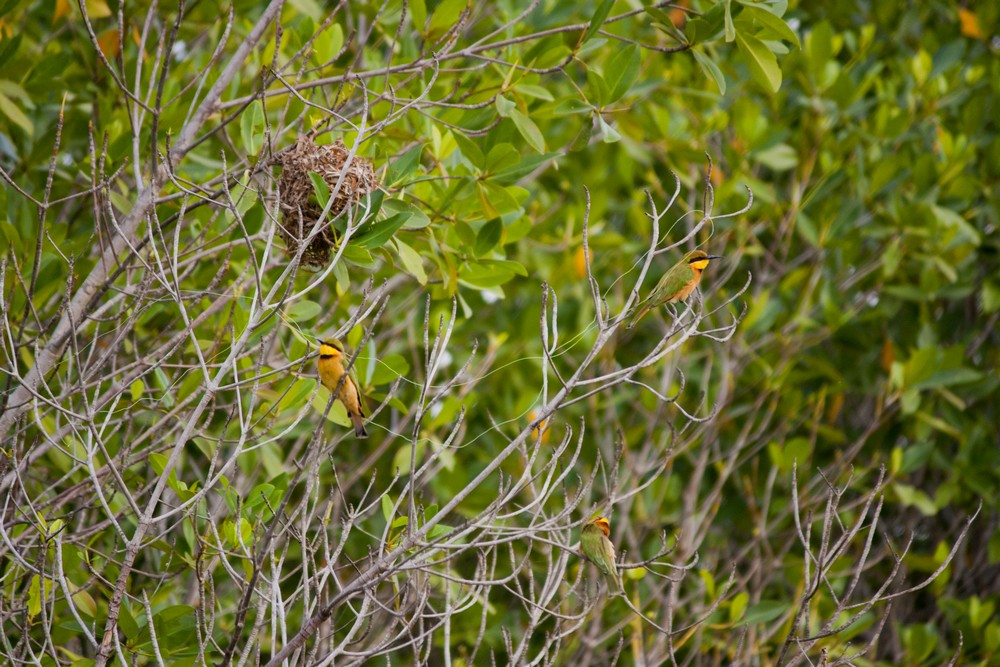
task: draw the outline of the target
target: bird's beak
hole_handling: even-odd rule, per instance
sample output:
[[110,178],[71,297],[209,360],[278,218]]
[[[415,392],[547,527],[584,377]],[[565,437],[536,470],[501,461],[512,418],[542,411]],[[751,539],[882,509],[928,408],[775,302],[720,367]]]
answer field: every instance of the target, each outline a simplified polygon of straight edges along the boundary
[[706,257],[706,259],[711,260],[719,259],[723,259],[725,257],[721,256],[710,255]]

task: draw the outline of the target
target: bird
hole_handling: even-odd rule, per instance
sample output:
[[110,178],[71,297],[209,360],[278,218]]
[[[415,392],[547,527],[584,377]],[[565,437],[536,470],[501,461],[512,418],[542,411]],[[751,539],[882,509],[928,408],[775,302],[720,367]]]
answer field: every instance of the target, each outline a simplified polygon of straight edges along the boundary
[[594,563],[600,571],[608,577],[609,589],[614,593],[622,592],[622,583],[617,570],[615,549],[609,537],[610,533],[610,527],[609,520],[603,516],[595,516],[586,522],[581,530],[580,544],[586,558]]
[[[318,369],[320,378],[324,386],[332,392],[336,391],[345,373],[343,360],[344,348],[340,341],[335,339],[321,342],[319,349]],[[356,437],[360,439],[369,437],[364,425],[365,410],[363,399],[360,393],[357,382],[352,375],[348,374],[339,390],[337,397],[344,406],[353,424]]]
[[648,297],[639,304],[637,313],[628,324],[626,328],[630,329],[650,310],[663,304],[684,301],[691,295],[700,282],[703,270],[708,266],[711,260],[719,259],[723,256],[709,255],[704,250],[694,250],[689,252],[677,263],[664,274]]

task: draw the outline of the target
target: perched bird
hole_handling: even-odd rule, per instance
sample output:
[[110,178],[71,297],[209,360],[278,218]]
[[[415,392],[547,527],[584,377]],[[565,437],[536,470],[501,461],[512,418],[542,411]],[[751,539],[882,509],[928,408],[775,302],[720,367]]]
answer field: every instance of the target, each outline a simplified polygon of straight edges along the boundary
[[[320,341],[318,367],[320,378],[324,386],[332,392],[336,391],[345,373],[343,358],[344,352],[343,346],[337,339],[330,341]],[[336,396],[345,407],[346,411],[354,426],[356,438],[367,438],[368,434],[364,426],[365,413],[363,399],[360,393],[357,381],[349,373]]]
[[682,260],[670,268],[662,277],[653,290],[645,300],[639,304],[637,313],[628,324],[626,328],[630,329],[650,310],[663,304],[677,302],[686,300],[699,284],[703,271],[713,259],[721,259],[721,256],[709,255],[702,250],[694,250],[687,253]]
[[610,533],[609,519],[602,516],[595,516],[585,523],[581,531],[580,545],[586,557],[597,566],[600,571],[608,577],[610,590],[614,593],[622,592],[622,584],[617,570],[615,549],[609,537]]

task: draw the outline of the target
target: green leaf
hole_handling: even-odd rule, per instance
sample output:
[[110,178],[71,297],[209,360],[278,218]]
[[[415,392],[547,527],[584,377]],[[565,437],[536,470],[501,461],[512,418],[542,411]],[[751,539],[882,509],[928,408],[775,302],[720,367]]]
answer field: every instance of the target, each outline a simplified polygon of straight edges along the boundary
[[516,110],[516,103],[508,99],[503,95],[498,95],[495,101],[495,106],[500,116],[505,118],[509,116],[512,111]]
[[477,234],[473,252],[478,256],[483,256],[490,252],[500,241],[502,237],[504,229],[502,221],[499,217],[495,217],[483,225]]
[[423,262],[421,256],[411,247],[397,238],[393,240],[396,246],[397,252],[405,270],[416,278],[421,285],[427,285],[427,275],[423,267]]
[[525,139],[538,153],[545,153],[545,143],[543,135],[535,123],[526,115],[517,109],[510,110],[510,116],[520,133]]
[[529,155],[525,156],[515,165],[509,168],[497,172],[489,179],[493,182],[504,185],[513,183],[525,176],[537,170],[541,165],[552,160],[561,154],[556,153],[545,153],[541,155]]
[[314,42],[315,59],[318,65],[326,65],[331,63],[337,57],[344,45],[344,38],[343,29],[339,23],[335,23],[318,35]]
[[627,93],[638,77],[641,62],[640,51],[638,45],[630,44],[616,53],[610,60],[605,70],[604,79],[610,89],[608,104],[612,103],[620,99]]
[[481,205],[486,216],[492,218],[513,212],[519,210],[520,206],[517,200],[511,192],[506,188],[488,181],[483,181],[478,184],[478,193]]
[[387,493],[381,497],[381,506],[383,517],[387,523],[392,519],[394,503]]
[[461,268],[459,274],[460,280],[474,287],[483,288],[496,287],[508,282],[514,278],[514,272],[504,267],[490,264],[470,262]]
[[408,5],[412,19],[412,25],[418,30],[422,31],[427,20],[427,13],[425,0],[409,0]]
[[387,185],[395,185],[410,177],[418,165],[424,148],[424,144],[419,144],[413,147],[391,163],[386,180]]
[[786,601],[772,600],[764,600],[751,606],[747,610],[744,623],[748,625],[753,625],[767,623],[780,617],[790,609],[790,603]]
[[751,19],[765,29],[762,33],[758,33],[756,37],[764,39],[772,37],[790,42],[797,48],[801,49],[801,45],[797,35],[784,20],[767,10],[766,6],[743,3],[743,9],[739,18]]
[[550,90],[542,86],[523,83],[519,83],[516,85],[515,90],[523,95],[551,102],[555,100]]
[[344,260],[362,268],[371,269],[375,267],[374,258],[369,250],[355,243],[351,243],[343,249],[342,257]]
[[266,483],[262,483],[253,488],[247,496],[246,501],[244,506],[249,509],[264,504],[265,499],[269,498],[275,488],[272,484]]
[[286,309],[286,316],[291,320],[297,323],[307,322],[313,319],[322,312],[322,307],[319,303],[308,300],[302,300],[294,303]]
[[378,248],[385,244],[407,221],[410,217],[410,214],[406,212],[399,212],[383,220],[374,222],[368,225],[364,232],[351,240],[351,244],[370,249]]
[[320,206],[325,208],[330,198],[330,190],[328,185],[321,175],[315,172],[309,172],[308,175],[313,185],[316,196]]
[[168,457],[161,453],[154,452],[149,455],[148,459],[156,475],[162,475],[168,462]]
[[609,14],[614,4],[615,0],[603,0],[592,17],[587,29],[581,41],[581,45],[587,42],[598,34]]
[[421,229],[431,224],[430,220],[422,209],[401,199],[389,199],[384,201],[382,208],[386,215],[391,216],[397,213],[406,213],[410,216],[404,225],[404,229],[411,230]]
[[587,77],[588,87],[591,97],[596,98],[597,106],[602,108],[608,103],[610,96],[610,89],[603,76],[594,69],[587,70]]
[[737,622],[743,615],[747,608],[749,597],[748,593],[743,591],[733,597],[729,604],[729,619],[731,623]]
[[724,75],[714,61],[707,55],[696,48],[692,48],[690,51],[705,73],[713,79],[719,89],[720,95],[725,95],[726,89],[726,84]]
[[563,99],[556,104],[555,108],[550,110],[551,114],[557,116],[571,115],[591,112],[595,107],[584,100],[573,97],[571,98]]
[[[13,35],[0,41],[0,66],[3,66],[10,57],[18,51],[22,37],[22,32],[16,32]],[[17,2],[10,2],[8,7],[0,7],[0,16],[3,16]]]
[[605,121],[601,115],[597,115],[599,126],[602,132],[602,141],[605,143],[614,143],[621,140],[621,134],[613,127]]
[[982,373],[973,369],[961,367],[958,368],[935,371],[931,376],[924,380],[912,384],[910,388],[920,390],[935,388],[939,388],[953,385],[970,383],[979,381],[983,377]]
[[459,149],[464,157],[475,167],[481,170],[485,168],[486,159],[480,147],[471,139],[460,132],[454,132],[453,137]]
[[518,164],[521,159],[521,153],[511,143],[501,143],[492,147],[486,156],[483,165],[483,170],[488,173],[493,173],[505,170]]
[[979,232],[960,215],[951,209],[944,207],[932,204],[930,208],[933,215],[939,223],[946,227],[955,227],[958,231],[957,236],[977,246],[981,244],[981,240]]
[[33,575],[30,580],[28,591],[27,604],[28,618],[31,619],[40,614],[42,605],[41,582],[39,575]]
[[737,45],[747,62],[752,76],[761,84],[773,92],[777,92],[781,85],[782,77],[775,55],[764,43],[752,36],[739,32],[736,37]]
[[731,9],[731,0],[724,0],[723,4],[724,10],[725,40],[728,44],[732,42],[736,39],[736,33],[733,21]]
[[265,125],[263,112],[260,103],[254,102],[244,110],[240,118],[241,136],[244,148],[248,156],[256,156],[259,152],[263,143],[264,129]]
[[427,33],[428,39],[435,39],[442,36],[457,23],[460,16],[467,6],[467,0],[443,0],[434,10],[428,26]]
[[983,287],[982,296],[982,306],[985,313],[993,313],[1000,309],[1000,284],[992,282],[986,282]]
[[904,506],[917,508],[922,514],[928,516],[933,516],[937,514],[938,508],[930,497],[924,492],[914,487],[896,482],[892,488]]
[[33,137],[34,127],[29,118],[22,112],[20,108],[5,95],[0,92],[0,111],[10,119],[13,123],[22,128],[29,138]]
[[778,144],[754,153],[753,156],[757,161],[774,171],[787,171],[796,167],[798,163],[798,155],[794,148],[786,144]]
[[[376,360],[370,381],[372,385],[379,385],[391,383],[399,376],[405,376],[410,370],[410,365],[404,357],[398,354],[391,354]],[[359,355],[359,362],[362,360]]]

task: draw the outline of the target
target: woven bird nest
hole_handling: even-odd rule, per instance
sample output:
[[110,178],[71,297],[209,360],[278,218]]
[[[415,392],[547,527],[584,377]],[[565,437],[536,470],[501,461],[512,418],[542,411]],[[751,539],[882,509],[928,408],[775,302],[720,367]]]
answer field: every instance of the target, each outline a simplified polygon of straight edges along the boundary
[[279,228],[289,253],[296,254],[314,229],[323,211],[316,194],[309,172],[318,173],[327,184],[331,195],[335,193],[337,184],[343,173],[343,180],[323,224],[325,228],[308,243],[301,260],[303,266],[316,269],[326,266],[339,239],[339,232],[329,223],[348,207],[357,205],[379,185],[370,161],[355,155],[345,170],[349,151],[339,139],[335,144],[316,145],[311,138],[304,136],[299,138],[294,147],[280,156],[277,162],[283,167],[279,182],[281,197],[279,204],[284,219]]

